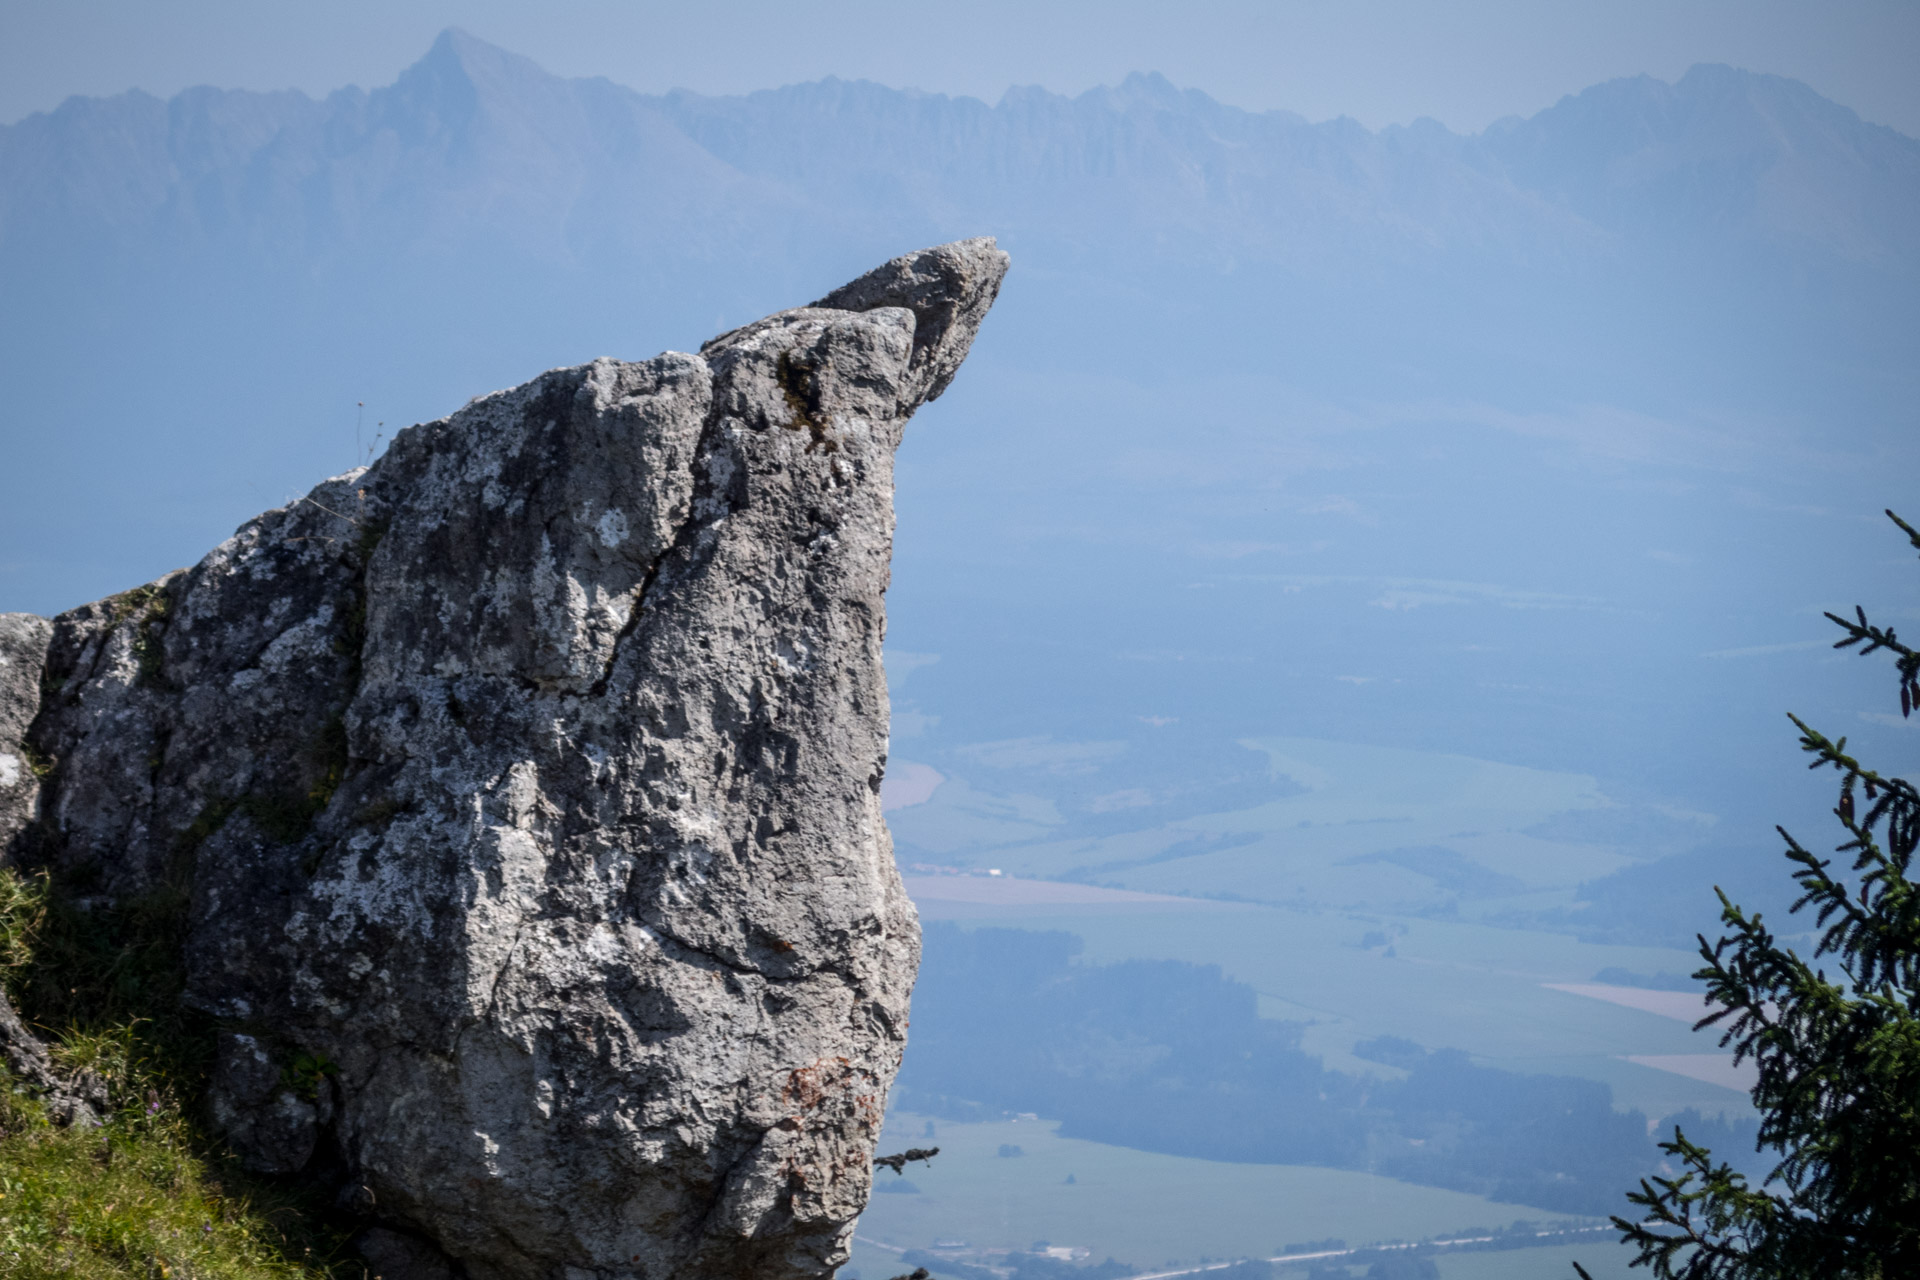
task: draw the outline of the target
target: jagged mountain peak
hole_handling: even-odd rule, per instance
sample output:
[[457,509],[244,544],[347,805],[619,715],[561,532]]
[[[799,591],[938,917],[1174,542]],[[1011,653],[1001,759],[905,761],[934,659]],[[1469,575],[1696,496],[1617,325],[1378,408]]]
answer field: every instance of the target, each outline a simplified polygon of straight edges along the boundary
[[500,122],[520,118],[531,122],[552,112],[573,97],[579,83],[551,74],[531,59],[477,38],[454,26],[442,31],[424,56],[403,71],[392,85],[375,91],[371,98],[376,116],[407,131],[408,122],[418,126],[431,122],[450,127],[468,126],[483,116]]
[[1197,90],[1182,90],[1159,71],[1134,71],[1125,76],[1118,86],[1093,90],[1090,94],[1099,94],[1109,102],[1122,107],[1141,105],[1162,109],[1171,109],[1204,103],[1210,106],[1218,105],[1209,95]]
[[440,88],[465,87],[473,91],[510,89],[561,80],[531,59],[474,36],[459,27],[447,27],[437,37],[424,55],[400,74],[395,87],[431,85]]

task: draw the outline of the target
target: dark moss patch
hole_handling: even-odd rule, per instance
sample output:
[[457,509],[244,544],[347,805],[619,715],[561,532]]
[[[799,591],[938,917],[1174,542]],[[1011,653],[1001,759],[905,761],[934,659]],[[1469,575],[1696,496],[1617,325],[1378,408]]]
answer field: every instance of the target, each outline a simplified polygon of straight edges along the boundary
[[102,603],[108,608],[110,624],[116,626],[137,615],[150,614],[157,609],[162,615],[166,611],[167,599],[165,589],[155,584],[148,584],[106,598]]
[[353,545],[353,556],[363,574],[370,563],[373,553],[390,527],[390,521],[384,519],[361,522],[358,525],[359,531]]
[[22,742],[17,749],[31,770],[37,778],[45,779],[53,773],[56,761],[37,750],[28,742]]
[[817,448],[824,453],[838,450],[838,444],[827,433],[831,423],[822,413],[822,398],[816,370],[810,366],[791,358],[791,353],[781,353],[775,374],[789,412],[788,430],[807,430],[811,437],[808,453]]

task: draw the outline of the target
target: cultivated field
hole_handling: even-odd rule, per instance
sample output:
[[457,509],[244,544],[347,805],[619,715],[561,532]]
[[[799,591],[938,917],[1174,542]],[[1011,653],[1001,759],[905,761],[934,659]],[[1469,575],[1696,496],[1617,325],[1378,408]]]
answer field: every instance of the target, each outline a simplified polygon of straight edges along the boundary
[[[1215,964],[1259,993],[1262,1015],[1310,1023],[1303,1045],[1341,1070],[1387,1070],[1350,1056],[1355,1042],[1378,1035],[1406,1036],[1429,1048],[1464,1048],[1486,1064],[1519,1071],[1575,1075],[1609,1083],[1619,1107],[1641,1109],[1653,1120],[1692,1105],[1706,1112],[1749,1113],[1748,1099],[1738,1089],[1628,1060],[1632,1056],[1680,1061],[1717,1051],[1713,1033],[1698,1034],[1665,1011],[1629,1007],[1547,985],[1572,984],[1610,966],[1651,973],[1691,967],[1686,953],[1669,949],[1593,945],[1564,935],[1375,913],[1182,903],[1124,903],[1111,907],[919,902],[923,918],[959,920],[964,926],[1069,931],[1085,940],[1084,961],[1103,964],[1136,957]],[[1371,934],[1388,941],[1363,947]]]

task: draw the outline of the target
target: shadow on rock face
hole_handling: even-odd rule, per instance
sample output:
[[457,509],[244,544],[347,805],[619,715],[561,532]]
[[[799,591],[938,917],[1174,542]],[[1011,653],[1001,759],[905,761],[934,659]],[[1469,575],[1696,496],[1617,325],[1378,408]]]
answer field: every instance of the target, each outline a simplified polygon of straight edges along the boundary
[[354,1238],[353,1248],[366,1264],[372,1280],[461,1280],[461,1272],[453,1261],[429,1241],[416,1236],[384,1228],[375,1227],[364,1230]]
[[311,1097],[302,1097],[289,1083],[264,1044],[252,1035],[225,1033],[219,1037],[216,1063],[209,1091],[211,1118],[216,1129],[253,1173],[288,1174],[303,1170],[314,1155],[326,1106],[326,1097],[316,1086]]

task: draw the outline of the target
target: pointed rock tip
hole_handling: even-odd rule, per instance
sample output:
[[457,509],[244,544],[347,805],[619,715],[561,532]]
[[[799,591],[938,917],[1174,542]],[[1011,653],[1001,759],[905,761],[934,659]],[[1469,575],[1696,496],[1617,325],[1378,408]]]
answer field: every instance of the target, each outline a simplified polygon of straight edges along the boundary
[[891,260],[812,303],[811,307],[858,312],[896,306],[915,312],[916,324],[911,370],[916,376],[918,399],[934,400],[946,389],[966,356],[981,322],[996,298],[1011,261],[991,237],[978,237],[932,247]]

